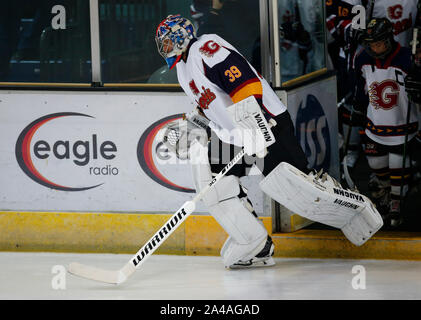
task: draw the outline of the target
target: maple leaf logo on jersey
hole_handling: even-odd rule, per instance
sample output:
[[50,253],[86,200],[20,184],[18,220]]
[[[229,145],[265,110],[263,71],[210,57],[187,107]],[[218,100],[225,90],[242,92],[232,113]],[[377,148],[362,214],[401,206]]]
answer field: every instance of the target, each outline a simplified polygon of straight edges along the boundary
[[196,85],[194,81],[195,80],[191,80],[189,83],[189,86],[194,95],[198,95],[199,94],[199,90]]
[[221,47],[219,44],[211,40],[209,40],[201,47],[200,47],[199,51],[203,54],[209,57],[212,57]]
[[386,80],[381,82],[373,82],[369,87],[369,99],[372,106],[376,109],[381,108],[387,110],[392,108],[396,106],[398,102],[399,93],[400,89],[398,83],[392,80]]
[[196,101],[201,109],[204,110],[204,109],[208,109],[210,104],[216,97],[215,93],[214,93],[209,89],[202,86],[202,88],[204,92],[202,93],[201,94],[201,98],[200,96],[199,101]]

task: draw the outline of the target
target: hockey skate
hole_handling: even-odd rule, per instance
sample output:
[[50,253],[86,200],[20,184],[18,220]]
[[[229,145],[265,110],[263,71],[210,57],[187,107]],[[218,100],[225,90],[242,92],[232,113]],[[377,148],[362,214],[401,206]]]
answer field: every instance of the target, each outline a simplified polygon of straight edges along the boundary
[[375,205],[377,209],[381,215],[383,219],[388,215],[390,207],[390,201],[391,203],[390,196],[391,188],[389,180],[380,180],[374,173],[370,177],[368,184],[368,190],[370,193],[370,198]]
[[[350,151],[349,149],[346,156],[346,163],[348,167],[350,170],[354,169],[356,163],[359,157],[359,155],[360,151],[359,151],[358,147],[352,146],[350,146],[350,148],[353,147]],[[343,167],[343,160],[341,164]]]
[[240,260],[237,262],[229,266],[230,269],[239,269],[259,267],[266,267],[275,265],[275,262],[272,257],[274,253],[274,245],[270,236],[268,236],[264,248],[253,258],[249,260],[245,261]]
[[390,207],[389,214],[386,216],[385,220],[387,221],[387,226],[391,229],[395,229],[399,227],[403,222],[403,219],[400,210],[400,200],[392,199],[390,202]]

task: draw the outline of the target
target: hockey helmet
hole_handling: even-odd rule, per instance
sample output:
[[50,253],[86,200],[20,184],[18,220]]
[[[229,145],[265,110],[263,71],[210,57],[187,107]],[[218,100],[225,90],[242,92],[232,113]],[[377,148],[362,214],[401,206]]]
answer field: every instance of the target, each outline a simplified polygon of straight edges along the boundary
[[[370,21],[366,29],[363,33],[361,37],[361,41],[363,45],[366,49],[369,54],[375,58],[383,58],[387,56],[392,50],[394,41],[393,34],[393,25],[388,19],[384,18],[375,18]],[[385,52],[378,53],[374,52],[370,47],[370,43],[380,42],[378,41],[384,41],[386,48]]]
[[192,23],[187,19],[178,14],[179,15],[170,15],[158,25],[156,32],[155,40],[160,54],[166,61],[171,70],[181,58],[182,54],[186,50],[190,40],[196,37],[195,29]]

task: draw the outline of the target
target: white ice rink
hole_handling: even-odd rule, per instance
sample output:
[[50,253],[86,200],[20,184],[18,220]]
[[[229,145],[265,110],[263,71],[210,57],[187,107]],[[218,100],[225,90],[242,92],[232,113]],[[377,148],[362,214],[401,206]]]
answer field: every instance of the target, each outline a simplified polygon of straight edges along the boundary
[[286,259],[277,258],[274,267],[249,270],[225,270],[219,257],[202,257],[154,255],[147,260],[126,283],[119,286],[105,284],[78,278],[67,273],[61,273],[62,266],[67,267],[70,262],[77,262],[109,269],[119,269],[130,259],[131,255],[98,254],[41,253],[0,252],[0,299],[5,300],[13,299],[24,300],[66,300],[70,299],[85,300],[120,300],[205,300],[294,300],[298,299],[323,300],[327,299],[354,300],[391,299],[404,300],[421,299],[421,261],[363,260]]

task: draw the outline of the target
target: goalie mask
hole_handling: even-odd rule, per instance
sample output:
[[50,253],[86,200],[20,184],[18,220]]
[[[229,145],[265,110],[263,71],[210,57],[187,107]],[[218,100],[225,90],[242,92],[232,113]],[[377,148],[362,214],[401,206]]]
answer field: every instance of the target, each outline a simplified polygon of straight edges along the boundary
[[[392,52],[394,45],[393,25],[388,19],[384,18],[377,18],[371,20],[361,38],[362,43],[365,48],[370,55],[375,58],[382,59],[389,55]],[[384,42],[384,51],[374,51],[371,45],[378,43],[379,42]]]
[[184,18],[179,15],[170,15],[158,25],[155,38],[159,53],[166,61],[170,70],[174,67],[181,58],[191,40],[196,36],[193,24],[189,20]]

